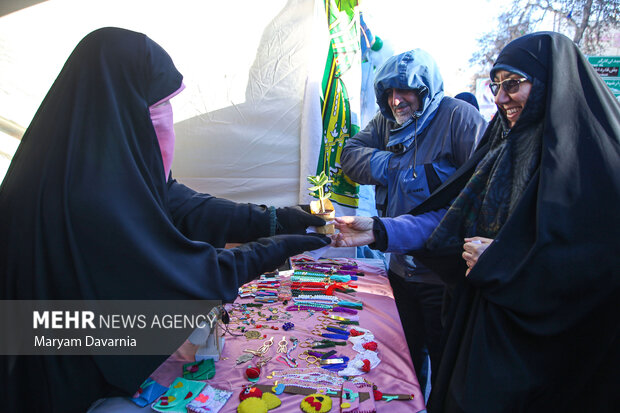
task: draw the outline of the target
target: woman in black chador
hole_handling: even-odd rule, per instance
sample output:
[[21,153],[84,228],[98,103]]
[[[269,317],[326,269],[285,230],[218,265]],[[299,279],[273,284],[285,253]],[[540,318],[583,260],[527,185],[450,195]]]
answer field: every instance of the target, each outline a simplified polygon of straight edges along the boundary
[[[451,286],[452,298],[446,327],[445,347],[428,405],[429,412],[620,412],[620,212],[620,108],[617,101],[571,39],[557,33],[543,32],[517,38],[502,50],[490,74],[498,110],[470,164],[413,213],[441,207],[456,199],[426,243],[426,250],[413,253],[442,275]],[[456,246],[457,254],[447,253]]]
[[[327,245],[330,241],[323,236],[273,234],[304,233],[307,225],[320,225],[325,222],[296,208],[271,208],[249,204],[240,204],[196,192],[175,181],[169,172],[174,144],[172,113],[168,100],[182,89],[182,77],[165,51],[145,35],[121,29],[107,28],[92,32],[79,43],[46,96],[26,132],[0,188],[0,300],[136,300],[233,300],[240,285],[276,268],[290,256]],[[84,356],[47,356],[5,357],[0,358],[0,411],[84,412],[98,397],[133,394],[163,359],[158,357]],[[237,248],[222,249],[227,242],[246,243]]]

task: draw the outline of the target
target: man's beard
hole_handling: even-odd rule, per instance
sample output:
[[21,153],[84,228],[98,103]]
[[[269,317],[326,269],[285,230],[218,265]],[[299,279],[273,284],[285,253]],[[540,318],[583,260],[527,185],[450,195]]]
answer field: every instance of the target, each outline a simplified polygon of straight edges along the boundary
[[410,114],[401,116],[397,116],[395,113],[394,116],[397,124],[400,126],[401,126],[407,123],[411,120],[413,116]]

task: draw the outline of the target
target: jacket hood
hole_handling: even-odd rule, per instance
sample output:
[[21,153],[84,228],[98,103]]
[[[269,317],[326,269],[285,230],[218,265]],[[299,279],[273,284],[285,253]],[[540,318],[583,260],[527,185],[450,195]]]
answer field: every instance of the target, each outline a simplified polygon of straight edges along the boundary
[[417,120],[417,132],[420,133],[428,124],[433,117],[444,95],[442,77],[435,61],[428,53],[419,48],[390,57],[378,71],[375,78],[375,92],[377,99],[377,103],[383,116],[391,121],[396,122],[388,103],[386,91],[393,88],[418,90],[421,106],[414,116]]

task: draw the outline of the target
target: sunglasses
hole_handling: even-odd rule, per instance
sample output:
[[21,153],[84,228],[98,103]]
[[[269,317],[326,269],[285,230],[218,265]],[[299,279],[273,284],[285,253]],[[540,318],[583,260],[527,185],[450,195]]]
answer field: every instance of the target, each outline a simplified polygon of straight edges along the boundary
[[499,92],[501,86],[506,93],[514,93],[518,92],[521,83],[527,81],[527,78],[514,79],[510,78],[504,80],[500,82],[490,82],[489,86],[493,95],[496,96]]

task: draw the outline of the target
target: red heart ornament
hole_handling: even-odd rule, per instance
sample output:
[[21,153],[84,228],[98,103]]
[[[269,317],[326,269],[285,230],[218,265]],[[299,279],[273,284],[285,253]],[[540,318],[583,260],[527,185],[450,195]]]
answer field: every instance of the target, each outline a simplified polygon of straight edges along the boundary
[[377,349],[377,343],[373,341],[366,343],[363,344],[363,348],[367,350],[374,351],[378,350]]
[[370,361],[368,359],[364,359],[363,361],[363,365],[361,369],[361,370],[365,372],[369,372],[371,367],[370,365]]

